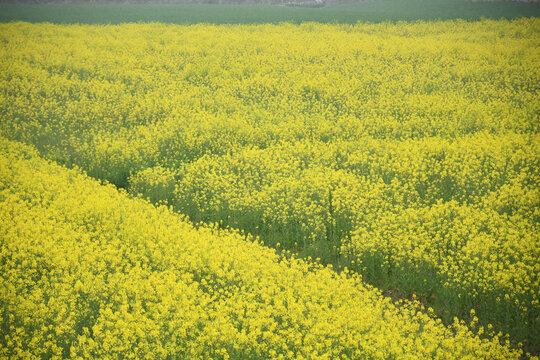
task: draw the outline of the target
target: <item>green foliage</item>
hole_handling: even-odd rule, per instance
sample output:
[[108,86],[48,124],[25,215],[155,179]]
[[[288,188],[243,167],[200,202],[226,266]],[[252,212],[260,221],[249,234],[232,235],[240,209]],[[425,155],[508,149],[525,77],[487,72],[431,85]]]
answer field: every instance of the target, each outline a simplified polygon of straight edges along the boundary
[[457,19],[477,20],[481,18],[505,19],[513,19],[521,17],[540,17],[540,3],[505,2],[474,2],[467,0],[384,0],[347,3],[319,8],[260,5],[226,5],[218,6],[207,4],[203,0],[196,4],[91,4],[69,4],[65,5],[53,4],[40,5],[0,4],[0,22],[15,21],[68,23],[115,24],[130,22],[160,22],[180,24],[208,23],[227,24],[276,23],[286,22],[299,23],[304,22],[343,23],[353,24],[359,21],[368,22],[401,21]]
[[158,166],[153,168],[148,168],[138,172],[129,178],[129,193],[135,196],[141,196],[156,204],[170,204],[173,196],[176,182],[174,173],[169,169]]

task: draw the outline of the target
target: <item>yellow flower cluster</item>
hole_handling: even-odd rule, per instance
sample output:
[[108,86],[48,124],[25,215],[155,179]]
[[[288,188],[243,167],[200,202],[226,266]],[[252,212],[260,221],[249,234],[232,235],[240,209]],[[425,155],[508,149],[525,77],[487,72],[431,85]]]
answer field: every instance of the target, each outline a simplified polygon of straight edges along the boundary
[[469,309],[475,309],[485,323],[493,323],[518,338],[531,340],[538,336],[540,309],[540,280],[539,275],[540,241],[538,223],[540,216],[539,137],[535,135],[532,141],[521,135],[490,135],[484,133],[453,140],[431,138],[392,143],[370,139],[349,144],[290,146],[244,150],[231,155],[204,157],[184,167],[182,178],[178,180],[174,202],[176,207],[198,221],[221,221],[230,226],[257,234],[268,243],[281,244],[302,254],[320,257],[325,262],[345,264],[375,282],[397,285],[402,291],[423,293],[433,303],[444,308],[448,317],[457,315],[468,318]]
[[125,187],[132,172],[156,165],[176,168],[205,154],[225,154],[243,147],[265,148],[273,144],[303,140],[328,143],[337,140],[354,141],[363,136],[394,140],[435,136],[453,138],[482,131],[493,133],[508,131],[522,133],[538,131],[537,110],[538,58],[536,49],[540,23],[535,18],[512,21],[458,21],[387,24],[329,25],[320,24],[227,26],[203,25],[126,24],[117,26],[65,25],[14,23],[0,24],[0,102],[2,106],[0,130],[6,136],[34,144],[50,158],[85,168],[91,175]]
[[296,258],[284,258],[255,241],[247,241],[235,232],[206,227],[195,229],[181,216],[164,207],[155,207],[143,200],[129,198],[125,192],[88,178],[77,169],[69,170],[40,158],[35,150],[21,144],[1,139],[0,145],[0,305],[2,309],[1,358],[14,358],[253,359],[519,359],[519,352],[499,343],[499,337],[481,340],[458,321],[447,327],[409,304],[395,305],[376,290],[365,286],[357,276],[348,276]]
[[540,228],[539,92],[540,76],[540,19],[531,19],[335,25],[310,23],[299,25],[200,25],[184,26],[159,24],[67,25],[12,23],[0,25],[0,135],[34,145],[43,157],[83,169],[92,177],[105,180],[154,202],[170,205],[196,223],[209,222],[258,236],[267,244],[353,269],[372,283],[427,298],[447,321],[457,317],[490,324],[533,349],[540,347]]

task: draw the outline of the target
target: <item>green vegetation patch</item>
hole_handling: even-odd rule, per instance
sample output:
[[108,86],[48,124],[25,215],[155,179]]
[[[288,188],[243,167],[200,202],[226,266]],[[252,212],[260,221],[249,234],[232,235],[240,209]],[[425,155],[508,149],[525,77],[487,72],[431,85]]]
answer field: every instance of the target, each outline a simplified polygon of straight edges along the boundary
[[275,23],[286,22],[299,23],[304,22],[343,23],[397,21],[405,21],[447,19],[461,18],[471,20],[486,18],[497,19],[501,18],[512,19],[522,17],[538,17],[540,13],[540,3],[502,2],[475,2],[464,0],[386,0],[344,4],[319,8],[292,6],[250,5],[175,4],[102,4],[98,5],[62,4],[29,5],[17,4],[0,4],[0,22],[19,21],[65,23],[114,24],[130,22],[159,22],[181,24],[207,23],[226,24]]

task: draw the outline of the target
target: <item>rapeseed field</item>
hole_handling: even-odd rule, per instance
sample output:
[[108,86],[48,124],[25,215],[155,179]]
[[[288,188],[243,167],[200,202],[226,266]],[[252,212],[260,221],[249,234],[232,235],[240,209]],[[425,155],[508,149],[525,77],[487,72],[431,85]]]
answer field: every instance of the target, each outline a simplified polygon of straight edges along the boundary
[[343,24],[211,25],[124,24],[120,25],[62,25],[15,22],[0,24],[0,133],[2,140],[0,196],[2,236],[1,307],[3,311],[1,354],[8,357],[93,357],[257,359],[517,358],[521,349],[536,352],[540,346],[540,133],[540,20],[532,18],[515,20],[447,21]]
[[517,360],[519,353],[499,344],[499,337],[483,341],[458,320],[449,328],[418,310],[413,304],[395,305],[376,290],[363,284],[359,278],[295,258],[284,259],[252,238],[247,240],[237,233],[208,227],[196,229],[166,207],[157,208],[140,199],[129,199],[126,193],[88,178],[77,169],[69,170],[40,158],[34,149],[2,139],[0,144],[1,218],[2,241],[0,271],[0,299],[3,315],[0,355],[6,358],[129,358],[144,359],[167,358],[198,359],[376,359],[384,358],[441,359],[488,358]]

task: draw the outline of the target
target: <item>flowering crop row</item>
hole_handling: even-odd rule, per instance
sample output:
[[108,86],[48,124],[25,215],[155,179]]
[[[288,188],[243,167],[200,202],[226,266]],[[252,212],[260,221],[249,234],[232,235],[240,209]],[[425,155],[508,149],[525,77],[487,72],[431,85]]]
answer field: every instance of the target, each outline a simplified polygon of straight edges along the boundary
[[458,322],[449,327],[408,305],[396,306],[374,289],[364,286],[360,280],[295,258],[284,259],[255,241],[245,241],[238,233],[203,227],[197,230],[164,206],[157,208],[140,199],[129,199],[127,194],[88,178],[77,170],[68,170],[39,158],[36,151],[18,143],[0,140],[0,233],[0,303],[2,310],[2,331],[0,335],[0,356],[10,358],[104,358],[291,359],[428,358],[453,359],[482,358],[503,359],[518,358],[517,352],[499,344],[498,339],[481,340]]

